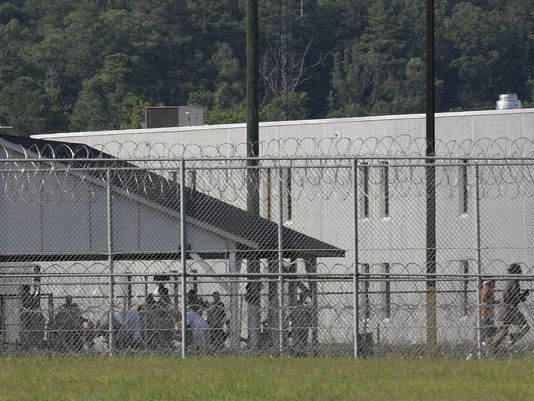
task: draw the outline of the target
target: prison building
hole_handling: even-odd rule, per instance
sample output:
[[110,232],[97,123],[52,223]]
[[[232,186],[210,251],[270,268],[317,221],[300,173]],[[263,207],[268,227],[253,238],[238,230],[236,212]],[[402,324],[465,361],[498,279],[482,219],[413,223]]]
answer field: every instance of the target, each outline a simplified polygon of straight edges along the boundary
[[[245,281],[236,277],[230,280],[227,275],[240,273],[242,260],[257,260],[258,266],[256,273],[260,273],[260,262],[269,272],[278,273],[280,258],[301,262],[308,273],[316,273],[318,260],[344,256],[344,250],[287,227],[280,227],[275,223],[189,187],[181,189],[177,182],[84,145],[15,137],[0,136],[2,174],[0,196],[2,228],[0,232],[0,332],[4,343],[16,343],[20,329],[21,287],[30,285],[42,299],[41,307],[52,312],[67,295],[72,295],[83,310],[95,320],[103,319],[110,309],[121,310],[138,306],[161,285],[167,286],[177,308],[183,298],[181,259],[182,255],[181,218],[185,215],[185,242],[187,249],[187,272],[204,273],[204,277],[190,279],[186,288],[196,292],[200,281],[204,287],[219,291],[228,306],[231,326],[230,342],[234,348],[252,324],[259,331],[261,307],[265,309],[271,318],[270,329],[278,331],[278,286],[269,285],[265,292],[265,299],[258,299],[256,315],[246,310],[247,304],[238,301],[246,291]],[[312,291],[312,299],[317,300],[317,284],[303,277],[299,283]],[[290,291],[296,299],[298,287],[290,285]],[[315,303],[313,321],[317,322],[318,307]],[[316,329],[312,338],[317,343],[318,337]]]
[[[327,274],[349,274],[354,271],[355,251],[354,225],[357,220],[358,271],[371,279],[359,282],[360,327],[380,343],[424,344],[427,334],[427,295],[425,279],[393,280],[390,275],[426,273],[426,170],[422,158],[425,148],[425,115],[401,115],[390,116],[261,123],[260,128],[260,153],[262,157],[260,173],[260,214],[269,221],[283,221],[284,225],[344,250],[345,256],[321,259],[317,271]],[[436,162],[436,272],[457,275],[454,280],[437,282],[437,315],[438,339],[440,343],[454,345],[473,342],[477,325],[476,281],[469,276],[480,271],[484,274],[503,274],[508,263],[519,262],[531,273],[534,262],[531,241],[534,225],[532,168],[529,159],[533,155],[534,109],[516,109],[436,114],[436,155],[445,158]],[[49,140],[81,142],[120,158],[158,159],[187,157],[216,158],[238,158],[246,155],[246,128],[244,124],[72,133],[35,136]],[[320,282],[318,293],[320,336],[325,343],[347,343],[352,341],[352,307],[354,303],[351,281]],[[188,162],[185,180],[189,186],[243,209],[246,205],[246,182],[243,166],[236,170],[221,162]],[[354,167],[356,172],[357,199],[354,203]],[[305,272],[304,265],[295,262],[296,271]],[[511,163],[511,158],[524,158],[523,162]],[[532,318],[534,313],[528,305],[525,311]],[[162,173],[172,180],[172,171]],[[132,162],[147,167],[144,161]]]

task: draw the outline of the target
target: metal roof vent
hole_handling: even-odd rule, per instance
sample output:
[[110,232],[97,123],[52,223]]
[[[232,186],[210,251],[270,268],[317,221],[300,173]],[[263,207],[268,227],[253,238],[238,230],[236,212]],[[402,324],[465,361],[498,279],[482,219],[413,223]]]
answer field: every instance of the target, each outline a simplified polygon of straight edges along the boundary
[[511,109],[520,109],[521,107],[521,102],[518,98],[516,94],[501,94],[500,96],[499,94],[499,99],[496,103],[496,109],[498,110]]
[[179,127],[204,125],[204,113],[202,108],[187,106],[159,106],[155,107],[145,107],[145,128]]

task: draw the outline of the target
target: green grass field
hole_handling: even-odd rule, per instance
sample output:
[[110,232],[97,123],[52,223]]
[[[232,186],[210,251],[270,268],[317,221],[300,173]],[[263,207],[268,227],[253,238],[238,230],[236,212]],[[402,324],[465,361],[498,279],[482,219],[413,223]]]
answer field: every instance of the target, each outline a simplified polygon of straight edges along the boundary
[[413,360],[370,360],[356,361],[345,359],[287,359],[283,358],[231,359],[119,358],[0,358],[0,401],[51,401],[70,400],[91,401],[96,400],[109,401],[138,400],[149,401],[172,400],[383,400],[470,400],[534,400],[534,360],[485,360],[481,361]]

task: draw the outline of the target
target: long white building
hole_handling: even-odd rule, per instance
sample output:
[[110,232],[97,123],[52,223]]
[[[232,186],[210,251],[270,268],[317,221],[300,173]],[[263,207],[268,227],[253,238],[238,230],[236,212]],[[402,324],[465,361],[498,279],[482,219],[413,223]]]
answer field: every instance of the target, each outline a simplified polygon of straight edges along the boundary
[[[425,272],[426,249],[425,244],[425,168],[418,163],[393,157],[423,157],[425,146],[425,115],[400,115],[389,116],[262,123],[260,127],[261,156],[289,158],[282,163],[283,220],[289,227],[347,251],[344,257],[319,260],[319,272],[345,273],[354,270],[354,230],[351,158],[359,158],[358,193],[358,243],[360,272],[387,275],[361,286],[360,306],[368,319],[363,322],[373,333],[375,341],[417,343],[425,339],[426,297],[424,281],[388,281],[387,274]],[[517,109],[436,114],[437,156],[458,158],[454,160],[437,161],[437,206],[436,210],[437,272],[461,275],[455,280],[438,282],[438,336],[440,343],[472,342],[476,319],[475,281],[459,277],[476,273],[479,260],[484,274],[503,274],[508,263],[520,261],[530,273],[534,262],[532,244],[534,221],[534,185],[531,165],[525,161],[519,167],[512,162],[494,161],[491,167],[483,158],[529,158],[534,156],[534,109]],[[244,157],[246,150],[246,124],[49,134],[33,138],[85,144],[120,158],[225,157]],[[319,289],[320,338],[327,342],[348,342],[351,337],[351,285],[347,283],[322,285]],[[190,186],[241,207],[245,206],[245,184],[241,170],[197,170],[192,164],[186,181]],[[278,218],[277,170],[261,170],[261,215],[276,222]],[[336,162],[309,162],[307,169],[300,168],[306,163],[296,158],[307,157],[342,157]],[[467,158],[479,158],[478,204],[474,163]],[[524,309],[534,318],[531,302]]]

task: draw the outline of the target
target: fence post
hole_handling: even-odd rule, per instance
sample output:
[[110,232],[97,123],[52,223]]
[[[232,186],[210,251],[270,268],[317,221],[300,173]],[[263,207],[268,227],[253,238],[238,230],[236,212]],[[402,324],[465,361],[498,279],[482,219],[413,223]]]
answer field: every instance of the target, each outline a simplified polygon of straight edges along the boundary
[[353,181],[353,216],[354,254],[353,291],[353,351],[355,359],[359,358],[359,252],[358,229],[358,162],[357,158],[354,158],[352,167]]
[[479,170],[479,166],[477,162],[475,162],[475,207],[476,241],[476,252],[475,257],[477,273],[476,288],[476,295],[477,301],[476,306],[477,314],[476,312],[477,320],[477,356],[479,359],[482,355],[482,326],[481,328],[482,319],[480,307],[481,303],[482,266],[481,263],[481,240],[480,217],[480,193]]
[[181,312],[182,316],[181,323],[181,334],[182,338],[181,357],[186,358],[186,349],[187,345],[186,343],[187,335],[186,337],[187,314],[187,277],[186,264],[187,260],[186,247],[186,213],[185,190],[185,161],[182,157],[180,164],[180,182],[179,186],[180,204],[180,251],[182,275],[181,285],[182,299],[182,308]]
[[229,335],[229,340],[230,350],[234,355],[238,355],[240,342],[240,325],[239,302],[239,284],[241,269],[241,259],[237,254],[237,250],[229,251],[228,259],[229,267],[228,271],[233,274],[230,277],[230,301],[229,310],[230,314]]
[[109,273],[109,306],[108,329],[108,352],[111,357],[113,353],[113,337],[114,297],[114,274],[113,251],[112,219],[112,205],[111,182],[111,168],[108,166],[106,173],[106,199],[107,221],[107,249]]
[[281,166],[279,166],[278,171],[278,274],[279,274],[278,278],[279,294],[278,299],[279,303],[278,308],[278,325],[279,337],[278,341],[280,354],[282,354],[284,350],[284,337],[283,333],[284,321],[284,298],[283,293],[284,293],[283,266],[284,261],[283,248],[283,171]]

